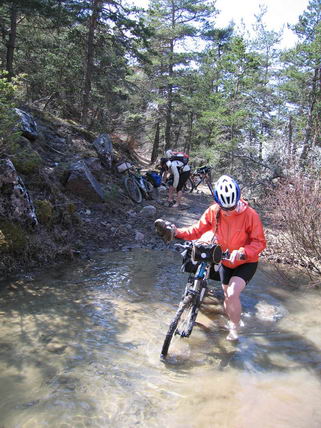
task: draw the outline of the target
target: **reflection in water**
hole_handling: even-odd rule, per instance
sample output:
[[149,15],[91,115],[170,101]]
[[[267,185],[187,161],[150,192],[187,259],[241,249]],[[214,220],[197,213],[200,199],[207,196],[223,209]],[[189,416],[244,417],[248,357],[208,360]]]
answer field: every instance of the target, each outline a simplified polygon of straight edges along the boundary
[[164,335],[182,292],[186,275],[179,273],[180,256],[170,251],[135,250],[127,253],[107,253],[93,261],[35,274],[2,284],[0,291],[0,401],[1,427],[130,427],[137,425],[144,427],[223,427],[232,428],[319,427],[321,423],[321,411],[319,407],[321,366],[321,339],[319,317],[321,302],[320,296],[314,291],[289,290],[270,276],[268,266],[260,270],[242,295],[244,327],[239,342],[233,345],[225,340],[224,317],[209,310],[199,316],[200,326],[195,328],[191,338],[177,341],[165,365],[159,361],[159,354]]

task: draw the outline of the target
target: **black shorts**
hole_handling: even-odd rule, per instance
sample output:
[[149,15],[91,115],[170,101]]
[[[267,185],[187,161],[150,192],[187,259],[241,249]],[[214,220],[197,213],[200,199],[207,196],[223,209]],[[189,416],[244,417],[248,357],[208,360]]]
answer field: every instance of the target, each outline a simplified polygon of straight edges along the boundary
[[253,262],[251,263],[245,263],[234,268],[230,268],[225,266],[221,264],[218,271],[212,274],[216,277],[213,279],[211,273],[209,278],[216,280],[221,280],[222,284],[227,285],[232,277],[235,276],[242,278],[247,284],[251,280],[257,270],[258,262]]
[[[180,172],[178,187],[177,185],[176,192],[181,191],[189,177],[191,173],[190,169],[189,171],[183,171],[181,174]],[[174,179],[173,175],[171,175],[167,182],[167,184],[172,186],[174,181]]]

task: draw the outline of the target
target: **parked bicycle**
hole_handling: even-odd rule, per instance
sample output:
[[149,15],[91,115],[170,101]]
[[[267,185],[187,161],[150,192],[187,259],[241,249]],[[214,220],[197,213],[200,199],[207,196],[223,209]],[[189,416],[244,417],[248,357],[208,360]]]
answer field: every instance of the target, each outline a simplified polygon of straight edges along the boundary
[[183,244],[175,244],[176,248],[181,248],[184,250],[182,254],[185,260],[193,265],[185,270],[194,273],[190,273],[181,301],[174,317],[171,322],[161,349],[161,359],[164,360],[167,356],[173,337],[177,335],[181,338],[186,338],[190,336],[195,325],[197,316],[202,303],[208,292],[208,280],[213,269],[220,264],[221,260],[230,258],[229,251],[223,252],[219,245],[211,244],[206,244],[198,242],[187,242]]
[[203,184],[208,186],[211,192],[212,192],[211,167],[207,166],[203,166],[203,167],[198,168],[193,172],[192,173],[190,177],[187,181],[185,185],[185,190],[190,193],[198,189],[199,186]]
[[128,195],[133,201],[137,203],[141,203],[144,198],[150,200],[154,198],[154,187],[151,183],[147,178],[141,174],[141,169],[134,166],[129,162],[123,162],[117,165],[117,171],[125,174],[124,181],[124,186]]

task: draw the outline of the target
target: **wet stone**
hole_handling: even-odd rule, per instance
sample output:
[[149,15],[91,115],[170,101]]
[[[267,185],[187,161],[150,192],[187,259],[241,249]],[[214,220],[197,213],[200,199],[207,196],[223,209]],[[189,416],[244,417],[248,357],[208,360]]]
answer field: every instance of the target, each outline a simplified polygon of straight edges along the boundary
[[47,351],[54,353],[63,353],[66,348],[68,346],[60,343],[49,343],[46,347]]

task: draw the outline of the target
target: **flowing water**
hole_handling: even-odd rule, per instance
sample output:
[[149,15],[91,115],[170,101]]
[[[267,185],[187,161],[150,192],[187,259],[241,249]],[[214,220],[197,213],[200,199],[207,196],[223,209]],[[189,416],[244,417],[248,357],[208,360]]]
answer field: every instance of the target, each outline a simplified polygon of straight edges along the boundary
[[180,255],[167,249],[163,251],[137,250],[99,255],[96,259],[31,274],[2,283],[0,289],[0,428],[75,427],[156,427],[297,428],[321,426],[321,324],[321,297],[318,291],[288,287],[263,264],[242,295],[244,327],[238,343],[232,344],[225,340],[224,319],[222,315],[200,316],[201,326],[194,329],[191,337],[175,344],[166,364],[160,361],[159,352],[169,323],[183,290],[187,274],[179,273]]

